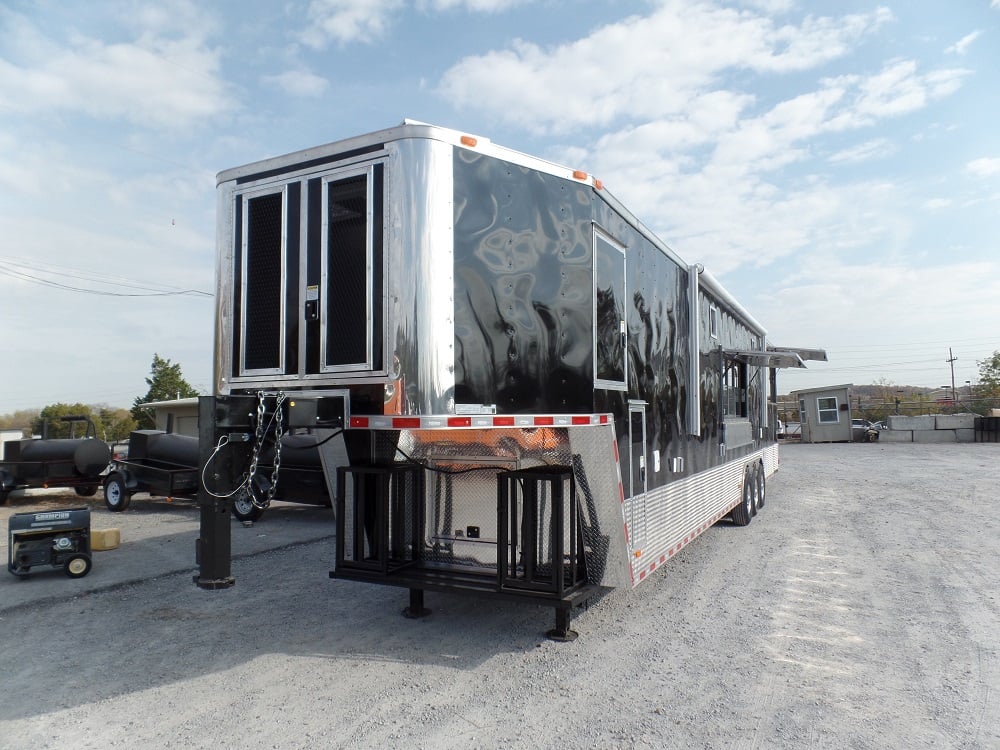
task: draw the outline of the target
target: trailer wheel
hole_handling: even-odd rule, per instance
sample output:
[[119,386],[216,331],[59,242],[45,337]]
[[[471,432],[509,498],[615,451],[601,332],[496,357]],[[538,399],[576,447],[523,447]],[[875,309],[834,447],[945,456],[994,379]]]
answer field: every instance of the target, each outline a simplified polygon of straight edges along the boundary
[[766,486],[766,480],[763,464],[758,463],[755,468],[755,478],[757,485],[757,509],[759,510],[763,508],[765,504]]
[[65,572],[68,577],[73,578],[81,578],[87,575],[90,571],[92,567],[92,560],[90,556],[84,553],[76,553],[69,558],[65,566]]
[[232,505],[232,513],[239,521],[257,521],[263,513],[263,510],[253,503],[249,490],[244,487],[234,498]]
[[738,526],[745,526],[749,524],[752,518],[754,510],[754,491],[753,487],[755,482],[749,466],[745,470],[742,491],[742,496],[740,504],[732,510],[731,517],[734,524]]
[[9,493],[9,492],[4,490],[0,490],[0,507],[6,503]]
[[97,486],[78,486],[74,488],[77,495],[83,497],[90,497],[95,495],[97,491]]
[[131,499],[131,495],[126,487],[124,477],[118,473],[113,473],[106,478],[104,486],[104,493],[105,503],[108,509],[113,512],[120,512],[125,510],[129,507]]

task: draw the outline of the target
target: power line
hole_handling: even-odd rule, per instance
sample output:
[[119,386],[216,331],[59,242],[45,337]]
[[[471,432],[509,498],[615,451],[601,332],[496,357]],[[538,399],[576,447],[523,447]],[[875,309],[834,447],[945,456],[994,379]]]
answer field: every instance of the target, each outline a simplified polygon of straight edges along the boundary
[[[8,262],[0,262],[0,273],[14,278],[48,287],[101,296],[128,297],[200,296],[212,298],[213,294],[201,290],[176,288],[123,279],[115,281],[113,277],[98,277],[93,272],[70,269],[66,272],[58,271],[35,264],[25,263],[4,258],[0,258]],[[89,288],[65,283],[21,270],[24,269],[56,277],[68,277],[121,288],[139,290],[127,292]]]

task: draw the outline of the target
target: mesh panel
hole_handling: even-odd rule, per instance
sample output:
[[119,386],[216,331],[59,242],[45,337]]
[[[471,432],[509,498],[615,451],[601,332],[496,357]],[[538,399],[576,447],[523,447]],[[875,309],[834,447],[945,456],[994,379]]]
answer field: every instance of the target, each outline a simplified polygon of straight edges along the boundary
[[367,177],[359,176],[328,185],[327,217],[328,223],[328,264],[326,318],[328,322],[325,362],[329,366],[364,364],[368,362],[368,254]]
[[283,197],[281,192],[248,199],[247,214],[247,247],[244,310],[244,370],[277,369],[281,367],[281,335],[282,259],[282,213]]

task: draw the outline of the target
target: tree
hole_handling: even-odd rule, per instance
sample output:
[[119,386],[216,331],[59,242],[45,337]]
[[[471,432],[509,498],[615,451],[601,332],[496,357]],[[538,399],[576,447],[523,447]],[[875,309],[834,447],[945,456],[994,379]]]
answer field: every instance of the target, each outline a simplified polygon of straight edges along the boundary
[[1000,407],[1000,351],[995,351],[991,357],[977,362],[979,369],[979,382],[975,388],[975,410],[981,413],[987,413],[987,409]]
[[63,417],[71,417],[80,416],[88,418],[92,421],[96,430],[95,437],[102,438],[103,427],[98,416],[94,414],[91,407],[80,403],[73,404],[57,403],[43,408],[31,426],[34,434],[42,434],[43,426],[47,423],[46,435],[49,439],[74,437],[79,438],[86,437],[89,426],[86,422],[65,421]]
[[[26,409],[13,412],[12,414],[0,415],[0,429],[6,429],[21,428],[29,432],[31,427],[38,420],[39,414],[39,409]],[[30,438],[30,435],[25,436]]]
[[981,361],[976,361],[980,368],[979,377],[979,386],[986,392],[983,394],[992,397],[1000,396],[1000,351],[995,351],[991,357]]
[[109,442],[127,440],[131,432],[137,428],[137,423],[129,410],[124,408],[115,408],[104,406],[100,408],[99,418],[103,428],[103,439]]
[[150,402],[193,397],[198,395],[197,391],[185,381],[182,375],[180,365],[171,363],[169,359],[163,359],[154,353],[150,377],[146,378],[146,382],[149,388],[145,396],[135,398],[130,414],[136,423],[136,429],[155,429],[155,418],[148,410],[142,408],[142,405]]

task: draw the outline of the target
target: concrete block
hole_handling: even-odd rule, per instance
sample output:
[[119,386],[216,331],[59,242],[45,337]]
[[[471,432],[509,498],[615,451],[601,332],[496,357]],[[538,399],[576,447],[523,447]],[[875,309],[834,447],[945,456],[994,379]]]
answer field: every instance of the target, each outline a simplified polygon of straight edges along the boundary
[[974,429],[976,414],[955,414],[953,415],[937,415],[935,418],[935,428],[940,430],[943,429]]
[[891,429],[881,431],[879,435],[879,443],[909,443],[913,442],[913,430],[897,430]]
[[913,430],[913,443],[953,443],[957,442],[956,430]]
[[990,414],[987,416],[996,417],[1000,417],[1000,409],[996,408],[992,408],[991,410],[990,408]]
[[967,443],[975,442],[975,429],[959,429],[955,430],[958,442],[963,443],[969,442]]
[[888,425],[891,430],[895,429],[902,430],[931,430],[935,429],[935,415],[914,416],[898,415],[890,415],[888,418]]
[[120,544],[120,529],[116,528],[96,530],[91,530],[90,539],[91,551],[104,551],[117,548]]

